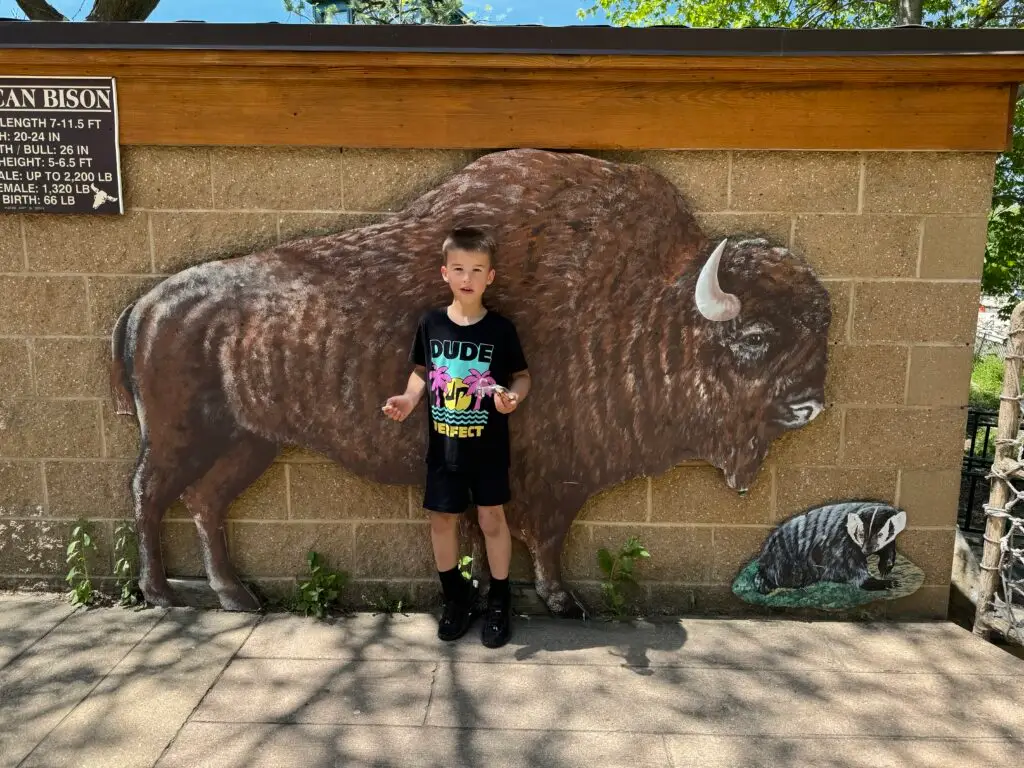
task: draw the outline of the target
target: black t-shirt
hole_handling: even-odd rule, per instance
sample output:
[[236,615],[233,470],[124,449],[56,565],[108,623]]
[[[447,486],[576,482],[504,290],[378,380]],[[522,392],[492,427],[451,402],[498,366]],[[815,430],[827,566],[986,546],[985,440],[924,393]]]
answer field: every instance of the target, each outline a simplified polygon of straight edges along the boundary
[[445,307],[427,312],[420,320],[410,355],[411,362],[426,367],[427,387],[424,395],[429,409],[427,463],[433,467],[446,467],[453,470],[473,468],[485,464],[509,465],[508,415],[500,413],[494,406],[494,393],[485,390],[490,385],[510,386],[512,374],[526,369],[527,365],[514,324],[508,319],[492,311],[470,326],[461,326],[452,321]]

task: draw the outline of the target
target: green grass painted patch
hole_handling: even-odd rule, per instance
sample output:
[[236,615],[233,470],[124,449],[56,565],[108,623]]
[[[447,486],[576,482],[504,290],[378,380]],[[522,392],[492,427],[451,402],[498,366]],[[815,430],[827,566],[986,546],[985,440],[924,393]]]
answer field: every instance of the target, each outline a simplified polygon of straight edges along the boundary
[[[749,603],[774,607],[813,608],[825,610],[847,610],[876,600],[892,600],[908,596],[917,590],[924,583],[924,572],[897,552],[896,562],[889,577],[897,579],[897,585],[890,590],[872,591],[862,590],[849,584],[830,582],[821,582],[802,589],[780,588],[766,595],[757,591],[753,584],[753,577],[757,570],[757,560],[751,562],[739,573],[732,586],[733,594]],[[876,579],[880,577],[877,568],[877,555],[869,558],[869,571]]]

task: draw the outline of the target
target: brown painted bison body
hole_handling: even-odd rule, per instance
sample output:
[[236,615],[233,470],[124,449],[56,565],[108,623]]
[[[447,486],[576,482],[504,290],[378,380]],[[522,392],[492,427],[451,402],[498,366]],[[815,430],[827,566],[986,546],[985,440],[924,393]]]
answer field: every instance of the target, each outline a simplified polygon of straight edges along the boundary
[[256,254],[202,264],[171,276],[124,311],[114,331],[112,381],[120,412],[138,414],[142,446],[132,486],[140,538],[141,585],[147,599],[160,605],[173,602],[160,558],[159,525],[164,510],[180,495],[199,527],[208,577],[226,609],[258,608],[231,568],[223,536],[226,506],[267,468],[285,443],[322,453],[359,475],[384,483],[420,484],[424,473],[425,407],[399,425],[380,414],[385,397],[403,390],[409,371],[408,354],[417,319],[424,310],[451,300],[439,275],[441,242],[453,226],[474,225],[490,229],[499,244],[497,275],[484,301],[516,322],[533,377],[532,396],[511,419],[513,501],[507,508],[509,527],[534,556],[537,591],[555,614],[570,614],[577,606],[560,581],[560,555],[569,526],[589,496],[632,477],[661,473],[683,460],[702,459],[722,469],[731,488],[743,489],[752,482],[774,437],[808,422],[822,408],[830,311],[827,293],[804,261],[760,239],[730,242],[719,248],[705,238],[678,191],[665,179],[643,166],[607,162],[577,154],[516,150],[484,156],[383,223],[287,243]]

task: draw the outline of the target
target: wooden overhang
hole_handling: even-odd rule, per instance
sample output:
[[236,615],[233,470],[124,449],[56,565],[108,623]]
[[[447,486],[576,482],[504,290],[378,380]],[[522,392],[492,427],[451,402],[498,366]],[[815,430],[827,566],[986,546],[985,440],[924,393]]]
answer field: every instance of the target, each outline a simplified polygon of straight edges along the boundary
[[903,28],[864,30],[709,29],[588,27],[388,26],[167,23],[85,23],[1,21],[0,26],[0,73],[7,75],[113,76],[117,86],[122,145],[268,145],[426,148],[505,148],[527,146],[561,149],[921,150],[1002,151],[1008,147],[1018,83],[1024,80],[1024,31]]

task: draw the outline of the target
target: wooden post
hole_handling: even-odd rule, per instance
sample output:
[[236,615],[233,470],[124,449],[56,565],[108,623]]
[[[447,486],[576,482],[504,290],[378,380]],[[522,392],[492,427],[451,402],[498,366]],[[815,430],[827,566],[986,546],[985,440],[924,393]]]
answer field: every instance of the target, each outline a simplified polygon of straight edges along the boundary
[[[1013,311],[1010,322],[1004,371],[1004,378],[998,420],[996,451],[993,468],[1005,472],[1016,467],[1017,447],[1011,443],[1017,436],[1020,420],[1020,387],[1021,359],[1024,354],[1024,302],[1020,302]],[[992,603],[999,580],[999,567],[1001,558],[1000,543],[1005,527],[1005,518],[989,515],[986,522],[980,580],[973,634],[988,638],[990,632],[989,615],[992,611]],[[993,477],[990,490],[989,507],[1000,510],[1004,508],[1011,495],[1009,485],[1001,478]],[[1024,514],[1024,506],[1015,508],[1018,514]]]

